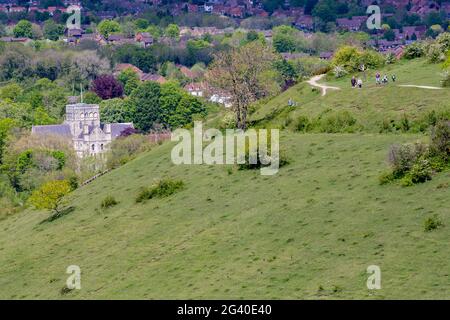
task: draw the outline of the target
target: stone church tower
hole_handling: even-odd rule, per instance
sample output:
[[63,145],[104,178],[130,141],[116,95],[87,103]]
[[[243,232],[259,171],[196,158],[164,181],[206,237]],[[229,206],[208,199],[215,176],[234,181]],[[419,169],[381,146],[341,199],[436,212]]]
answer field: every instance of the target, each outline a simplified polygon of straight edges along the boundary
[[132,123],[125,123],[103,124],[100,121],[99,105],[78,103],[72,104],[66,106],[66,114],[64,123],[60,125],[33,126],[32,133],[41,135],[50,134],[70,137],[73,143],[74,148],[78,156],[81,157],[88,155],[95,155],[103,153],[107,150],[107,145],[121,134],[125,130],[129,128],[134,128]]

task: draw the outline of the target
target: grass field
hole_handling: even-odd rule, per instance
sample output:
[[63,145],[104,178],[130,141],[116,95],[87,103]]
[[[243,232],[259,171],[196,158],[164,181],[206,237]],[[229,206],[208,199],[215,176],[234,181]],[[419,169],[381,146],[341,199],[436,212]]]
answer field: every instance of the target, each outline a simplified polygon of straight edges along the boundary
[[[288,120],[294,120],[300,116],[315,117],[327,110],[339,111],[344,110],[351,112],[356,119],[363,132],[379,133],[383,121],[399,121],[406,115],[412,122],[427,116],[428,112],[434,110],[438,112],[450,110],[450,88],[439,90],[433,90],[398,87],[398,85],[405,85],[440,86],[440,66],[436,64],[431,64],[421,59],[409,61],[401,61],[380,70],[381,74],[396,75],[397,79],[395,84],[391,82],[384,86],[376,86],[375,81],[375,74],[378,70],[371,70],[367,72],[367,79],[364,83],[364,88],[360,90],[351,88],[350,83],[351,74],[341,79],[336,79],[330,76],[325,80],[325,84],[342,88],[338,91],[329,90],[326,96],[322,97],[320,92],[313,92],[310,85],[303,82],[293,87],[259,107],[251,116],[251,120],[259,126],[284,127],[289,127]],[[298,107],[288,107],[289,98],[298,103]]]
[[[414,141],[424,136],[393,134],[294,134],[285,132],[280,143],[287,151],[290,162],[276,176],[262,177],[258,171],[240,171],[230,166],[174,166],[170,160],[171,143],[163,144],[122,167],[105,175],[70,195],[70,203],[76,210],[54,221],[40,224],[50,214],[29,210],[0,221],[0,299],[142,298],[277,299],[319,299],[448,298],[450,293],[450,248],[449,171],[436,176],[430,182],[406,188],[395,184],[380,186],[377,180],[380,173],[386,169],[386,152],[391,143]],[[151,185],[153,179],[168,177],[184,180],[185,189],[167,198],[149,200],[143,204],[136,204],[135,200],[140,188]],[[67,278],[66,267],[73,264],[81,267],[81,289],[64,294],[60,293]],[[382,273],[382,290],[369,291],[366,287],[368,265],[379,265]],[[431,232],[424,232],[423,221],[436,213],[444,222],[444,227]],[[107,196],[114,196],[120,204],[108,209],[100,209],[100,203]]]

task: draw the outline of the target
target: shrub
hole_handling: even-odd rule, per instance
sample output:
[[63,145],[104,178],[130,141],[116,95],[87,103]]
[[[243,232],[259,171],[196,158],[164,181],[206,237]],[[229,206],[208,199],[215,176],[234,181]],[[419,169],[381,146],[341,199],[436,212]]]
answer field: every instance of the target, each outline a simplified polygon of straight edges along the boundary
[[385,63],[388,64],[394,64],[396,61],[397,60],[395,54],[391,52],[387,54],[386,53],[385,59]]
[[327,133],[352,132],[355,130],[355,126],[357,121],[350,112],[346,111],[337,111],[318,118],[319,131]]
[[[272,154],[271,137],[271,132],[272,131],[268,130],[267,135],[266,152],[260,151],[260,137],[257,133],[257,138],[256,149],[251,150],[250,145],[248,139],[245,140],[245,149],[244,151],[245,163],[238,164],[239,170],[246,170],[259,169],[268,166],[276,160],[278,160],[279,168],[289,163],[285,150],[280,148],[278,155]],[[241,159],[237,159],[238,161]]]
[[442,77],[441,84],[443,87],[450,87],[450,71],[446,70],[442,73]]
[[441,120],[433,128],[431,134],[430,152],[435,155],[440,155],[446,158],[450,157],[450,121]]
[[393,173],[391,172],[386,172],[379,176],[379,181],[380,185],[383,185],[388,184],[394,181],[395,179],[395,177]]
[[310,127],[311,123],[308,117],[303,115],[298,117],[295,123],[295,130],[297,131],[304,132],[308,131],[309,127]]
[[109,152],[108,150],[107,165],[108,168],[115,168],[120,166],[126,163],[135,157],[140,153],[150,149],[151,145],[148,137],[143,135],[138,134],[134,134],[126,137],[120,137],[113,141],[110,145]]
[[139,203],[156,197],[161,198],[167,197],[184,188],[184,182],[180,180],[164,179],[160,180],[150,188],[143,188],[138,195],[135,202]]
[[429,180],[431,180],[432,172],[431,166],[429,161],[425,159],[420,159],[415,163],[414,163],[411,169],[407,174],[408,178],[410,178],[412,183],[415,184],[419,183],[423,183]]
[[425,218],[424,224],[424,228],[425,232],[429,232],[437,229],[443,226],[443,224],[437,214],[433,215],[433,216],[426,219]]
[[438,63],[442,62],[446,60],[445,49],[443,46],[436,43],[433,43],[428,46],[426,54],[427,58],[430,63]]
[[424,144],[418,143],[413,144],[393,145],[390,148],[388,156],[388,160],[392,168],[393,172],[396,177],[402,177],[405,173],[409,171],[420,157],[426,153],[427,148]]
[[340,65],[338,65],[333,68],[333,73],[336,78],[339,78],[343,77],[348,74],[348,73],[344,67]]
[[114,206],[118,204],[118,203],[113,196],[107,196],[107,197],[103,199],[101,203],[101,207],[102,209],[106,209]]
[[425,52],[425,49],[423,44],[419,42],[414,42],[406,47],[404,51],[404,58],[409,59],[413,59],[418,58],[424,56]]

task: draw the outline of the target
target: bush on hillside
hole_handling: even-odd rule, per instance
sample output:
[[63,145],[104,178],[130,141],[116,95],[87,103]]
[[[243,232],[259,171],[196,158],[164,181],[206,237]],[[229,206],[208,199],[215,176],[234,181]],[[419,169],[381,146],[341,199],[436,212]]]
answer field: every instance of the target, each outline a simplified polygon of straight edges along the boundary
[[433,216],[426,219],[425,218],[424,225],[424,230],[427,232],[429,232],[437,229],[443,226],[443,224],[441,220],[437,214],[433,215]]
[[305,132],[310,128],[311,124],[311,122],[307,116],[302,115],[297,118],[295,122],[295,129],[296,131]]
[[427,146],[421,143],[416,143],[414,144],[409,144],[395,145],[391,146],[389,152],[388,156],[388,160],[395,176],[400,177],[402,176],[411,169],[417,160],[427,152]]
[[415,42],[409,45],[405,48],[403,57],[406,59],[412,59],[419,58],[425,55],[425,49],[423,44],[419,42]]
[[101,204],[101,208],[103,209],[107,209],[114,206],[118,204],[118,203],[113,196],[108,196],[102,200]]
[[[238,164],[239,170],[247,170],[258,169],[269,166],[274,160],[278,160],[279,166],[280,167],[287,165],[289,161],[284,150],[280,148],[277,155],[273,154],[272,153],[271,136],[271,132],[272,131],[268,130],[267,135],[266,152],[260,149],[260,145],[261,143],[259,134],[257,134],[257,143],[255,149],[250,149],[250,144],[247,138],[245,141],[244,151],[244,155],[245,163]],[[239,163],[241,159],[237,159]]]
[[150,188],[143,188],[137,196],[136,201],[138,203],[154,198],[162,198],[167,197],[179,191],[184,188],[185,184],[182,180],[163,179],[160,180]]
[[432,129],[431,138],[430,150],[433,155],[439,155],[448,159],[450,156],[450,120],[445,120],[447,121],[442,120],[437,123]]
[[329,133],[347,133],[356,131],[356,125],[357,121],[349,111],[343,110],[345,111],[340,111],[329,113],[325,113],[325,115],[321,115],[316,121],[316,125],[320,132]]
[[116,168],[126,163],[134,158],[139,154],[150,149],[151,145],[148,137],[140,134],[134,134],[124,137],[120,137],[113,141],[110,145],[107,158],[107,167],[111,169]]
[[333,73],[336,78],[340,78],[346,76],[348,73],[344,67],[340,65],[338,65],[333,68]]

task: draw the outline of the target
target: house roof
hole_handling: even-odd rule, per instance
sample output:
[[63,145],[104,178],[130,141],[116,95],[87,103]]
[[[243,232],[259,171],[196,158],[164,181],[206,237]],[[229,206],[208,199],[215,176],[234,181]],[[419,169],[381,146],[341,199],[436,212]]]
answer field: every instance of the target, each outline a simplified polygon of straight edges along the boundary
[[111,133],[112,139],[114,139],[118,137],[123,131],[129,128],[134,128],[133,124],[131,123],[112,123],[111,126]]

